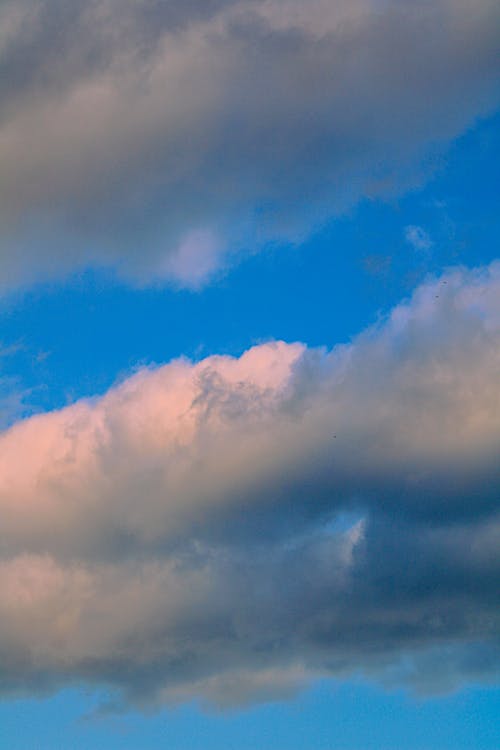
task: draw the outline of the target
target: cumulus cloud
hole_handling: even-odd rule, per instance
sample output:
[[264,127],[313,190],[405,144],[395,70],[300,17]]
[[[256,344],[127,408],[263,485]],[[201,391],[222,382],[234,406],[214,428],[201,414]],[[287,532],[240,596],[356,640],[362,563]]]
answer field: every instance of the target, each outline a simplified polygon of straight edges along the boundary
[[269,241],[297,240],[321,222],[360,198],[397,192],[420,177],[418,167],[433,148],[462,132],[476,117],[490,112],[497,102],[498,4],[492,0],[449,0],[406,2],[371,0],[193,0],[181,3],[167,0],[5,0],[0,9],[0,285],[6,286],[26,283],[88,264],[109,266],[139,284],[162,278],[196,288],[245,249],[254,249]]
[[491,679],[498,661],[498,592],[500,525],[498,509],[500,429],[500,264],[483,269],[453,271],[422,286],[378,325],[330,352],[276,341],[254,347],[238,358],[214,355],[196,364],[183,359],[155,369],[144,369],[100,397],[21,421],[0,434],[0,690],[6,695],[84,682],[107,687],[120,699],[140,704],[202,698],[220,705],[283,696],[318,676],[340,677],[356,672],[388,684],[409,684],[422,691],[448,689],[464,681]]

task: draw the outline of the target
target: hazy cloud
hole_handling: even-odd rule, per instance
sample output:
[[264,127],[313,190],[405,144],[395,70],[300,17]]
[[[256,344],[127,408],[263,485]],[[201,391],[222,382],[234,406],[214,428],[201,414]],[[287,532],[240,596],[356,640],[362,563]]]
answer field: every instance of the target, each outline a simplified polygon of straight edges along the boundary
[[491,678],[498,664],[498,593],[500,522],[498,510],[500,431],[500,265],[473,271],[456,270],[421,287],[382,323],[330,352],[277,342],[256,346],[237,359],[214,356],[195,364],[182,359],[156,369],[144,369],[103,396],[19,422],[0,435],[0,687],[4,694],[55,687],[75,681],[106,685],[136,703],[183,700],[198,696],[222,704],[284,695],[318,675],[340,676],[357,671],[390,684],[406,682],[423,691],[447,689],[463,681]]
[[256,249],[268,240],[297,240],[325,219],[363,197],[396,193],[422,176],[419,166],[432,149],[463,131],[477,116],[488,113],[497,102],[498,4],[490,0],[449,0],[406,2],[371,0],[225,0],[178,2],[167,0],[8,0],[0,7],[0,285],[5,287],[65,273],[82,265],[106,265],[138,284],[166,278],[188,286],[198,286],[242,251]]
[[31,411],[28,403],[30,394],[27,389],[23,388],[18,378],[12,374],[12,367],[6,367],[6,362],[10,364],[9,360],[24,352],[22,344],[18,343],[5,346],[0,341],[0,430],[3,430]]
[[405,239],[415,250],[422,251],[429,251],[433,244],[427,232],[422,227],[414,225],[405,226]]

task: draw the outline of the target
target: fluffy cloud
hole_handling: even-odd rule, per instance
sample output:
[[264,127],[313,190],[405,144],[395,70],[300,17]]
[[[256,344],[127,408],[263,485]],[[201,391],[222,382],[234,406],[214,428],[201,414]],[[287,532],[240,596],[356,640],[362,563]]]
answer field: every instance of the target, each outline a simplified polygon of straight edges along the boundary
[[408,2],[373,0],[227,0],[178,2],[167,0],[8,0],[0,7],[0,285],[6,287],[69,271],[82,265],[106,265],[138,283],[168,278],[182,285],[199,286],[237,253],[270,240],[294,240],[361,197],[392,193],[419,178],[416,165],[437,145],[453,137],[497,103],[498,5],[494,0],[448,0]]
[[203,698],[221,704],[281,696],[320,675],[340,676],[356,671],[391,684],[404,682],[422,690],[445,690],[462,681],[491,678],[498,655],[498,599],[500,520],[498,510],[500,431],[500,264],[477,270],[456,270],[421,287],[382,322],[347,345],[328,351],[277,342],[254,347],[238,358],[213,356],[195,364],[181,359],[156,369],[142,370],[101,397],[23,420],[0,434],[0,690],[5,694],[82,682],[107,686],[121,698],[139,703]]

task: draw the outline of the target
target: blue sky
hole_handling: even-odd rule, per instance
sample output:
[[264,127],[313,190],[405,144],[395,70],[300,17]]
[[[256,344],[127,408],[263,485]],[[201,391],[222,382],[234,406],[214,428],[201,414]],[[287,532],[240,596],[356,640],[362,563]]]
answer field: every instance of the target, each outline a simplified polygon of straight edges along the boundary
[[326,750],[492,750],[500,745],[498,628],[500,395],[498,354],[500,341],[498,41],[493,31],[498,14],[493,2],[406,3],[249,0],[182,5],[168,2],[8,2],[0,13],[0,96],[6,104],[0,123],[0,370],[0,587],[0,737],[8,750],[103,749]]
[[213,748],[300,750],[311,747],[326,750],[336,748],[377,750],[382,747],[388,750],[404,747],[413,750],[436,748],[454,750],[458,747],[494,749],[499,745],[497,721],[499,690],[468,688],[453,696],[444,696],[436,700],[417,701],[399,692],[383,692],[372,686],[348,683],[341,685],[320,685],[291,700],[222,715],[202,713],[197,707],[188,706],[144,717],[133,712],[108,718],[92,717],[88,712],[95,704],[80,692],[68,691],[49,701],[25,701],[1,708],[2,724],[7,734],[10,749],[17,750],[35,746],[41,750],[94,747],[98,750],[115,747],[124,749],[168,747],[174,750],[198,750]]
[[[35,409],[59,407],[76,398],[98,394],[140,365],[164,362],[183,355],[196,359],[215,353],[240,354],[251,345],[272,339],[303,341],[313,346],[331,346],[348,340],[394,306],[428,276],[460,263],[473,267],[496,259],[499,229],[496,164],[500,155],[498,117],[483,119],[450,144],[437,163],[433,174],[424,184],[390,201],[363,201],[296,246],[272,246],[242,262],[216,282],[196,292],[166,288],[133,289],[104,274],[86,270],[61,283],[44,284],[5,296],[2,306],[2,342],[5,349],[17,350],[3,359],[4,374],[19,380],[19,388],[26,392],[26,403]],[[428,249],[415,248],[406,238],[407,227],[420,226],[432,244]]]

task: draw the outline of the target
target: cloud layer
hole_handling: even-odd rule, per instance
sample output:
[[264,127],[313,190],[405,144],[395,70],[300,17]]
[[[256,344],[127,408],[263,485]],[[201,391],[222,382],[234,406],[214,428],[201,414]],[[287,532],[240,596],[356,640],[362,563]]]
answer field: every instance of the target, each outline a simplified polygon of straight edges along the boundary
[[110,266],[137,284],[165,278],[187,286],[199,286],[237,253],[273,240],[296,239],[361,197],[391,194],[416,180],[431,149],[453,137],[497,104],[498,4],[492,0],[449,0],[406,2],[387,0],[193,0],[181,3],[168,0],[6,0],[0,9],[0,287],[23,284],[90,264]]
[[107,686],[121,698],[138,704],[199,698],[222,704],[282,696],[318,676],[340,676],[355,672],[391,683],[408,683],[421,690],[445,690],[464,681],[489,679],[498,663],[499,488],[500,484],[500,264],[486,268],[454,271],[417,289],[412,298],[395,308],[388,318],[347,345],[328,351],[277,342],[260,345],[235,358],[213,356],[196,364],[180,359],[160,368],[142,370],[101,397],[23,420],[0,434],[0,690],[6,695],[78,682]]

